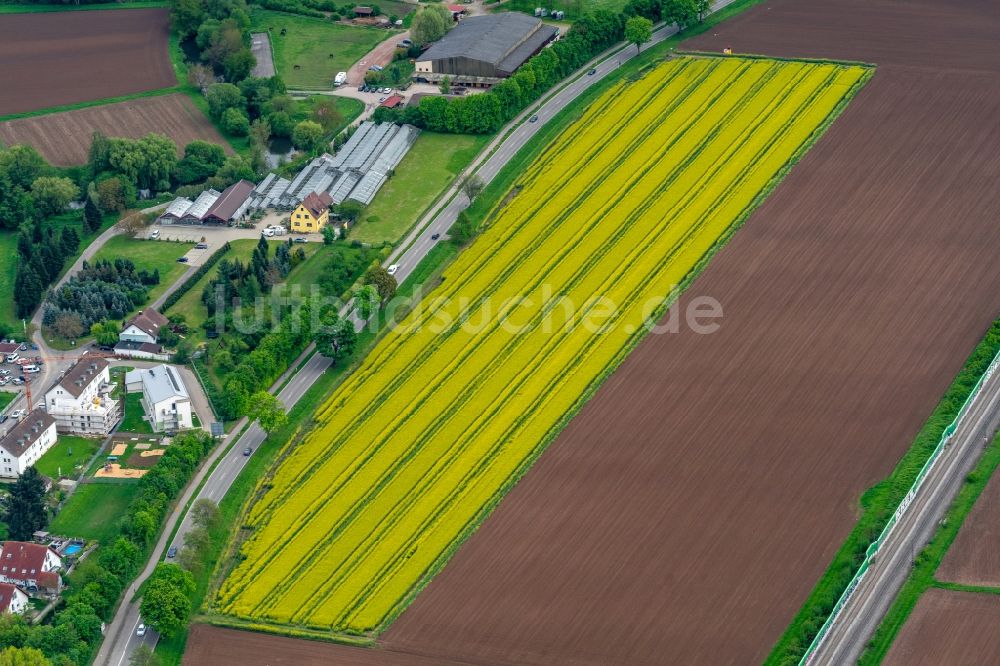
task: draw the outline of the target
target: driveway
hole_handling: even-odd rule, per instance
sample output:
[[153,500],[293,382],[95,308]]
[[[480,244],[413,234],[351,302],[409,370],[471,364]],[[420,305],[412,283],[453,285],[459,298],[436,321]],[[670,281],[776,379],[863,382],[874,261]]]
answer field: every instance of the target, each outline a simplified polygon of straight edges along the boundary
[[272,50],[268,32],[261,33],[251,33],[251,37],[252,41],[251,50],[256,60],[256,64],[252,71],[252,76],[260,78],[269,78],[275,75],[275,67],[273,61]]
[[379,44],[348,70],[347,75],[347,85],[356,87],[362,84],[367,71],[373,65],[385,66],[392,62],[393,57],[397,44],[405,39],[409,39],[411,33],[407,32],[394,34]]

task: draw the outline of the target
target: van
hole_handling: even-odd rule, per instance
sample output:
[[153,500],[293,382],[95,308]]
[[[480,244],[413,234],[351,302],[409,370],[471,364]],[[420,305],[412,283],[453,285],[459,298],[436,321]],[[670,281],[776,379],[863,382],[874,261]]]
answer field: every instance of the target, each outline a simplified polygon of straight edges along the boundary
[[35,364],[28,364],[22,367],[22,372],[26,374],[32,373],[36,373],[40,372],[39,366]]
[[14,352],[7,354],[6,359],[7,363],[14,363],[18,361],[20,357],[18,353]]
[[334,80],[334,85],[338,87],[342,85],[346,82],[347,77],[347,73],[342,71],[337,73]]

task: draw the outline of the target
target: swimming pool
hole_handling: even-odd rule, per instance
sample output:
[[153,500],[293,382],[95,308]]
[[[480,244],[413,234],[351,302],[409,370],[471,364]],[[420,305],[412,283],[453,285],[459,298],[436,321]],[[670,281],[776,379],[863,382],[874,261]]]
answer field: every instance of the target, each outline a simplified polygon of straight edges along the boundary
[[65,548],[64,553],[67,556],[72,555],[82,550],[82,546],[75,544],[71,544]]

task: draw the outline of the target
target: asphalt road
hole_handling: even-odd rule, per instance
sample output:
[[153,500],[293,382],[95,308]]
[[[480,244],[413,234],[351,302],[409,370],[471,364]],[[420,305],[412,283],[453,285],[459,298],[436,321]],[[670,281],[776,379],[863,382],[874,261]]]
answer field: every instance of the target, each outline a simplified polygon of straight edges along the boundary
[[[599,64],[586,66],[512,121],[466,170],[477,174],[488,184],[510,160],[545,124],[586,90],[637,54],[635,47],[619,45],[598,56]],[[403,282],[442,238],[469,203],[456,180],[454,184],[385,262],[386,266],[397,265],[395,276],[398,282]],[[141,638],[135,635],[140,619],[138,602],[127,599],[120,607],[106,633],[106,638],[95,661],[98,665],[123,666],[129,663],[129,657],[140,644],[155,646],[158,637],[151,629]],[[254,424],[226,451],[197,496],[217,502],[223,498],[248,459],[242,452],[248,447],[254,452],[264,439],[264,433]],[[277,395],[289,410],[330,364],[330,360],[315,354]],[[136,581],[137,586],[150,574],[167,550],[167,538],[180,516],[178,509],[168,521],[163,536],[154,549],[152,558]],[[183,507],[214,459],[210,458],[177,504]],[[180,548],[190,527],[189,518],[185,515],[171,545]],[[676,33],[676,27],[660,27],[646,47],[663,41]],[[712,5],[716,11],[735,0],[723,0]],[[225,447],[219,447],[213,456],[222,455]],[[526,122],[532,115],[537,115],[536,122]],[[243,425],[237,424],[233,432],[239,432]],[[586,73],[592,68],[597,69],[593,75]],[[303,356],[312,353],[310,347]]]
[[914,559],[934,535],[937,527],[962,485],[966,476],[973,468],[1000,425],[1000,372],[994,372],[987,381],[930,473],[876,556],[871,566],[828,631],[826,637],[808,663],[822,666],[855,663],[887,612],[910,573]]

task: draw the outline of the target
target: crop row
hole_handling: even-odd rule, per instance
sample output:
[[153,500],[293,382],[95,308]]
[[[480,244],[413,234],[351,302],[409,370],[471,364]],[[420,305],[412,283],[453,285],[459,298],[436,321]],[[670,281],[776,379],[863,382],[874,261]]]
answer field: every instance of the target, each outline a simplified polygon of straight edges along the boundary
[[684,58],[665,63],[635,85],[614,87],[558,138],[518,182],[521,189],[479,241],[453,264],[439,293],[384,340],[319,413],[317,428],[276,471],[272,487],[246,520],[255,530],[242,548],[242,560],[224,584],[216,604],[223,612],[249,619],[350,632],[378,631],[481,519],[579,401],[635,341],[650,310],[698,265],[827,118],[864,70],[836,65],[743,59]]

